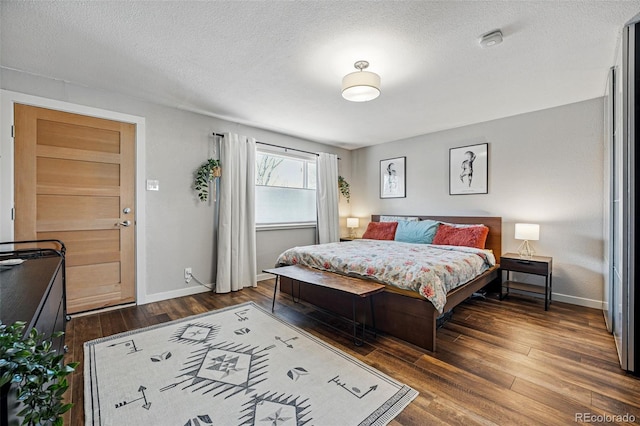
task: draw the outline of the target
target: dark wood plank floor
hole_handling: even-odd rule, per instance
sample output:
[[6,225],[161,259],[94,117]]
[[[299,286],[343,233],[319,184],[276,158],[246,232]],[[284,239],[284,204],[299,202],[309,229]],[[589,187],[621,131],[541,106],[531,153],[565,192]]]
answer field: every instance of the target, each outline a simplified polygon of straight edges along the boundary
[[[390,424],[398,425],[454,424],[461,425],[572,424],[582,412],[585,416],[635,416],[635,422],[640,422],[640,379],[620,370],[613,338],[606,332],[602,311],[554,302],[549,311],[544,312],[542,300],[513,296],[502,301],[490,296],[485,300],[469,300],[455,309],[453,317],[437,334],[437,353],[431,353],[399,340],[383,335],[374,340],[370,339],[360,348],[353,345],[349,325],[304,303],[294,303],[286,296],[278,297],[275,314],[300,327],[419,391],[420,395]],[[257,287],[222,295],[207,293],[75,318],[68,323],[66,341],[70,349],[65,361],[83,361],[83,343],[89,340],[249,301],[270,309],[274,281],[262,281]],[[65,418],[65,424],[80,425],[84,423],[83,394],[83,365],[72,376],[68,396],[75,405]],[[622,417],[608,417],[595,424],[624,423]]]

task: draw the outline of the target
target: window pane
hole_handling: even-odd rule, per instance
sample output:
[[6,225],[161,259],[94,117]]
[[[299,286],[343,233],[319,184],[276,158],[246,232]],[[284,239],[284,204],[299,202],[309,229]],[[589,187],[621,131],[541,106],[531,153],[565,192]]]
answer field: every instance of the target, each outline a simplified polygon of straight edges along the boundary
[[262,153],[257,153],[256,160],[256,184],[261,185],[276,186],[294,188],[304,188],[304,164],[305,160],[277,155]]
[[297,154],[257,150],[256,155],[256,224],[265,224],[316,223],[316,157]]
[[316,162],[310,162],[312,161],[308,162],[308,174],[307,172],[308,180],[308,185],[307,187],[311,189],[316,189]]
[[316,222],[316,199],[315,190],[310,190],[256,185],[256,224]]

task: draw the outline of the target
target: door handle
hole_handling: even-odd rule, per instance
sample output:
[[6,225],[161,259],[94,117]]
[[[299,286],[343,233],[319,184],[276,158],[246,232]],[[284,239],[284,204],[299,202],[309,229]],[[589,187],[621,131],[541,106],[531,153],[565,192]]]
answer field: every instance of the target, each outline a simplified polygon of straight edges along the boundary
[[118,223],[117,222],[115,226],[119,226],[128,227],[131,225],[131,221],[127,220],[123,221]]

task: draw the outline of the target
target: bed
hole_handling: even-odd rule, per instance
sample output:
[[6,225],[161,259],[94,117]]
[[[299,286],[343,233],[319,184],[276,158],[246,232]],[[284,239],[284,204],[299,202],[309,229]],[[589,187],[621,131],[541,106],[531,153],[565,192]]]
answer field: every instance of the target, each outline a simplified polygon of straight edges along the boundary
[[[430,351],[436,351],[436,333],[437,319],[442,313],[451,311],[454,307],[498,278],[499,266],[496,261],[484,267],[482,272],[472,278],[462,275],[460,279],[462,283],[449,283],[444,287],[452,289],[436,291],[422,282],[423,277],[416,275],[412,282],[389,284],[384,282],[380,277],[367,275],[366,271],[359,271],[355,268],[335,272],[385,283],[385,291],[375,296],[373,300],[376,322],[376,329]],[[348,318],[352,316],[352,306],[350,300],[328,289],[297,282],[295,286],[293,281],[283,277],[280,283],[281,291]],[[501,253],[501,235],[502,221],[500,217],[434,216],[396,216],[398,219],[429,220],[461,225],[484,224],[489,230],[484,247],[492,252],[488,257],[498,259]],[[327,246],[334,250],[337,243],[344,246],[346,251],[354,252],[369,245],[378,246],[377,250],[384,249],[383,243],[363,241],[336,243]],[[301,259],[292,257],[290,252],[286,251],[278,258],[278,266],[301,263]],[[371,315],[367,315],[368,305],[359,306],[359,319],[369,325]],[[318,265],[306,265],[329,271],[330,265],[322,263]],[[382,215],[372,215],[372,222],[380,222]],[[408,264],[416,260],[406,255]],[[399,250],[405,243],[398,243],[395,247]],[[417,244],[408,244],[412,246],[421,246]],[[432,268],[421,268],[426,271]],[[464,249],[460,251],[473,251]],[[445,258],[449,256],[446,251]]]

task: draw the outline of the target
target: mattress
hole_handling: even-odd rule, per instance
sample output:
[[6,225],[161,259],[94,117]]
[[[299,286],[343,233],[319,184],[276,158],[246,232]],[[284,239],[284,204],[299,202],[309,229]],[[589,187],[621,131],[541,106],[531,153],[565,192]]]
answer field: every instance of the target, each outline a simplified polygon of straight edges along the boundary
[[405,243],[395,241],[362,239],[346,242],[295,247],[285,251],[277,259],[277,266],[299,264],[318,269],[372,280],[404,290],[410,291],[430,301],[441,314],[446,301],[446,293],[470,281],[496,264],[492,251],[468,247]]

